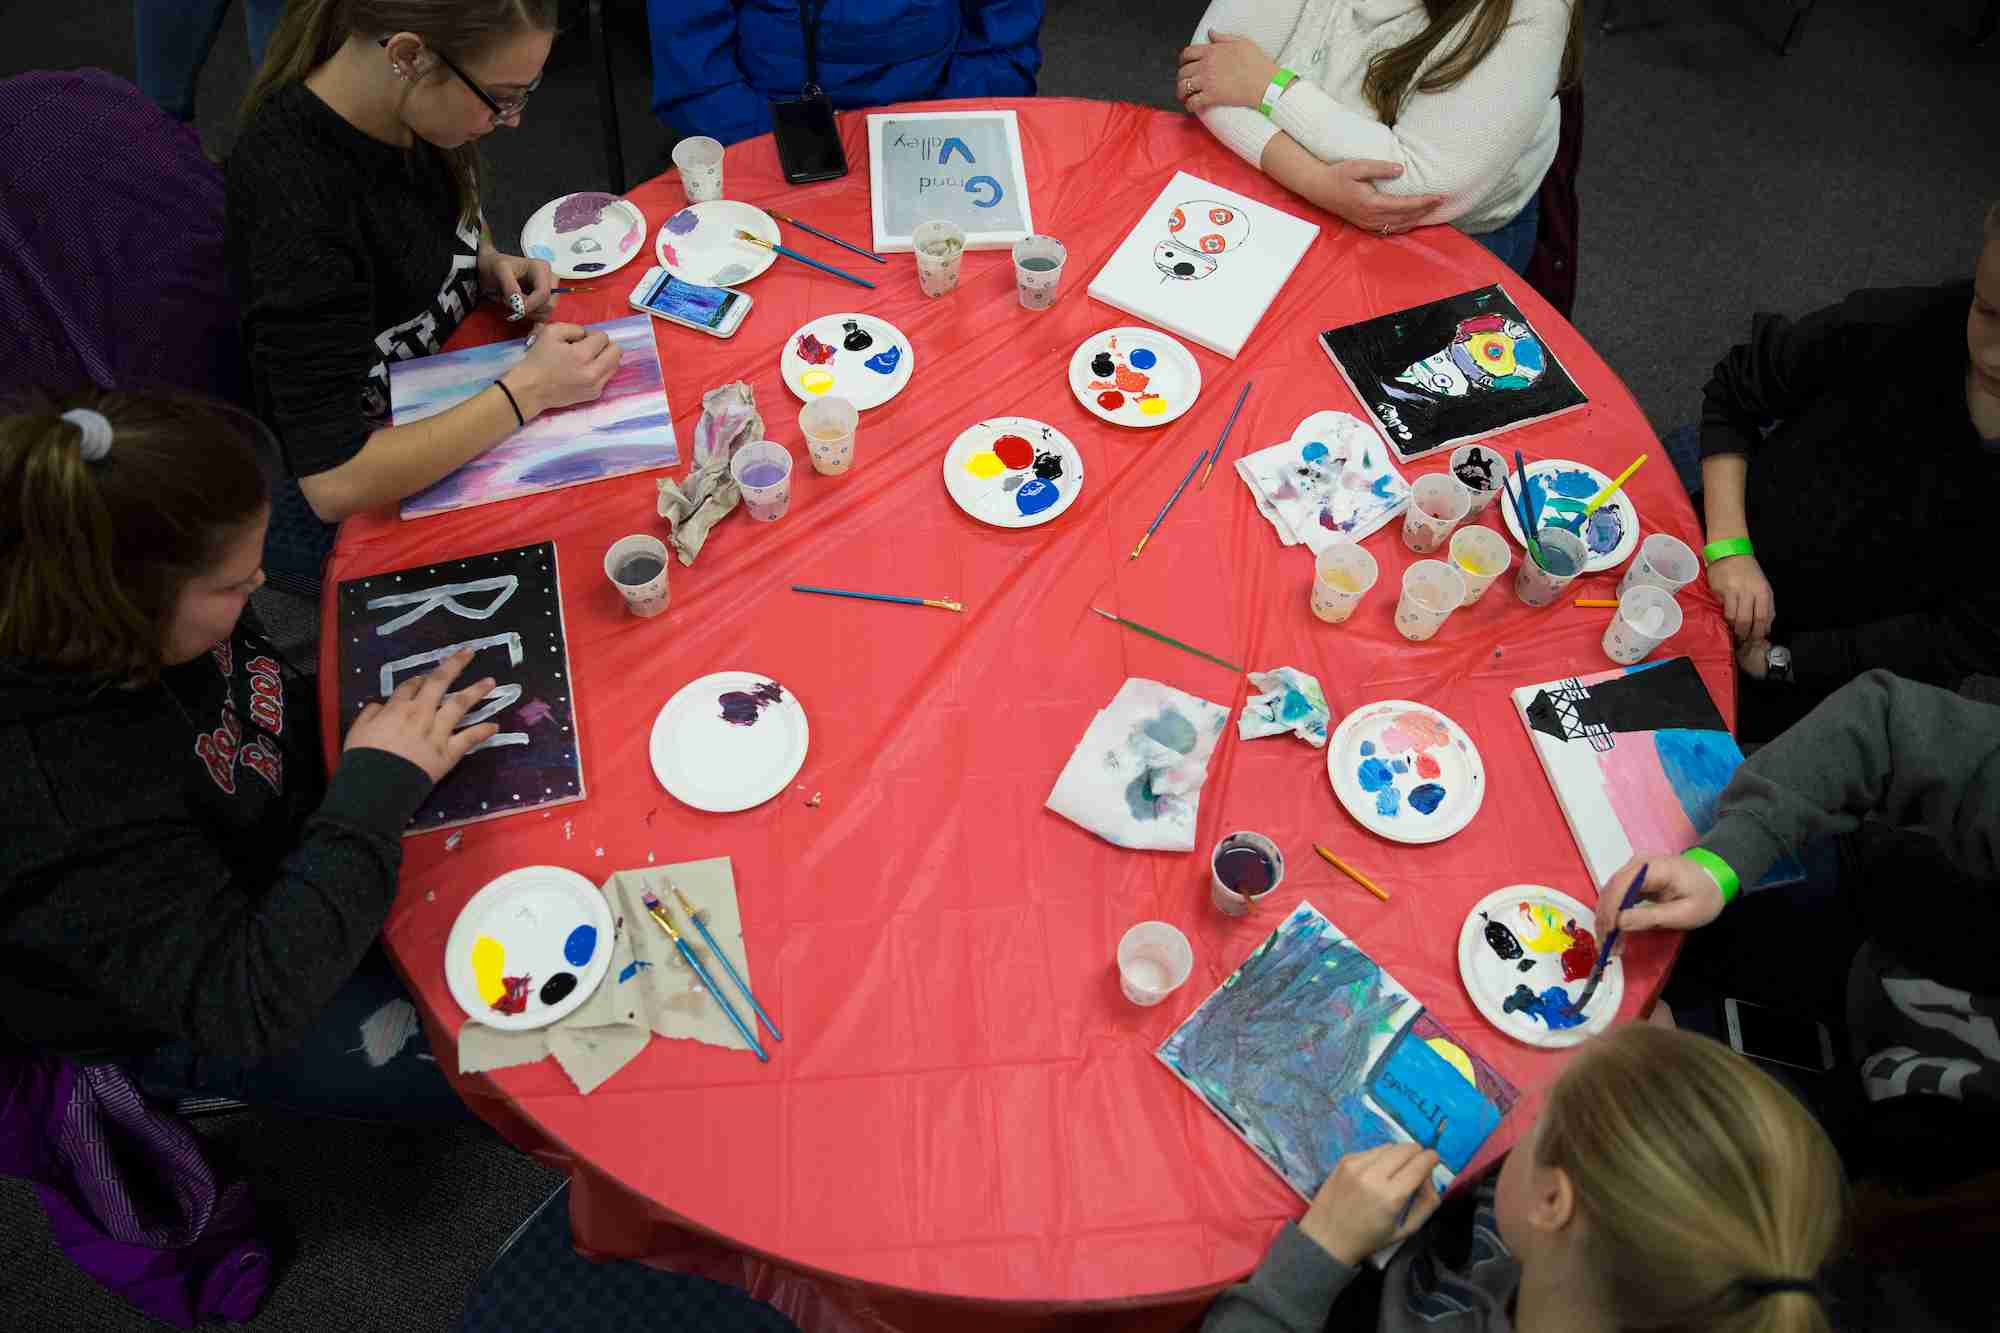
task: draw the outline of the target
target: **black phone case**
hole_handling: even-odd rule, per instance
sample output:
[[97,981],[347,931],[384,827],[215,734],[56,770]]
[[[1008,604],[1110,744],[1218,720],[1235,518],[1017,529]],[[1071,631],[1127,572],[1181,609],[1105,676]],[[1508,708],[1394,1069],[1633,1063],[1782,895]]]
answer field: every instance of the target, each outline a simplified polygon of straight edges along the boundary
[[[845,176],[850,169],[829,98],[822,92],[813,96],[772,102],[772,121],[781,163],[787,182],[795,184],[811,183]],[[789,165],[785,124],[779,109],[801,105],[814,105],[829,132],[829,138],[839,159],[838,168],[796,171]]]

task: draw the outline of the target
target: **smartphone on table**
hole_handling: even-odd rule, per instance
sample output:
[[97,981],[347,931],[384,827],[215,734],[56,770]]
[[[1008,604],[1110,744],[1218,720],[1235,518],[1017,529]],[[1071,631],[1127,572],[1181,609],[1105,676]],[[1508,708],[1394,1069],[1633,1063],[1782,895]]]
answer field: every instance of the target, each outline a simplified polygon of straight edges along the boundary
[[814,90],[796,99],[775,101],[771,104],[775,141],[784,175],[788,183],[799,184],[833,179],[847,174],[849,167],[830,100],[824,93]]
[[1748,1057],[1817,1073],[1833,1069],[1834,1061],[1831,1035],[1825,1025],[1775,1009],[1730,997],[1723,1001],[1729,1046]]
[[752,304],[752,299],[746,294],[732,289],[688,283],[656,265],[645,273],[630,294],[629,301],[632,306],[656,317],[722,338],[731,337],[740,327]]

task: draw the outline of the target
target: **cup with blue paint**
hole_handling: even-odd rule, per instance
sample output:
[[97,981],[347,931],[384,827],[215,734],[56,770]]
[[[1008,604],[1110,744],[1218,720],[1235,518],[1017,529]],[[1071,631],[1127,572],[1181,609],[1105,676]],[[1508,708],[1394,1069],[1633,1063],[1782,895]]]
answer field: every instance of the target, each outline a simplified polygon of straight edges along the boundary
[[1415,562],[1405,571],[1401,596],[1395,614],[1396,627],[1405,638],[1412,641],[1424,641],[1433,637],[1440,631],[1451,614],[1464,601],[1467,591],[1466,579],[1454,566],[1443,561],[1428,559]]
[[1211,902],[1223,914],[1238,917],[1245,916],[1281,883],[1285,872],[1284,858],[1276,843],[1264,835],[1250,831],[1237,831],[1219,840],[1211,854]]
[[772,522],[784,516],[789,507],[793,461],[789,452],[773,441],[753,441],[740,447],[731,460],[730,473],[738,485],[748,514],[755,521]]
[[1567,530],[1551,526],[1542,529],[1536,536],[1542,560],[1538,563],[1531,553],[1521,560],[1515,583],[1516,594],[1520,601],[1531,607],[1542,607],[1552,604],[1582,571],[1588,558],[1588,551],[1582,539]]
[[1053,236],[1031,235],[1016,243],[1012,252],[1016,273],[1019,300],[1023,308],[1030,310],[1047,309],[1057,298],[1067,253],[1064,244]]
[[1145,921],[1128,928],[1120,941],[1115,955],[1123,993],[1131,1003],[1141,1006],[1157,1005],[1188,979],[1192,971],[1193,955],[1191,943],[1179,929],[1163,921]]
[[622,596],[628,611],[644,619],[664,613],[669,603],[668,571],[670,566],[667,548],[659,539],[647,534],[635,534],[621,539],[608,549],[604,561],[605,574]]

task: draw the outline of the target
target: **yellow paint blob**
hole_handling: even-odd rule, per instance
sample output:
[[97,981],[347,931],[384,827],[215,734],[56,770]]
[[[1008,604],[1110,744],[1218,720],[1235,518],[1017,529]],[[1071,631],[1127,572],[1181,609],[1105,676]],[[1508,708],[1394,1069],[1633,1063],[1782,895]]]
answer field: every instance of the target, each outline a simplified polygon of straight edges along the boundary
[[1535,928],[1536,933],[1522,941],[1529,950],[1542,953],[1567,951],[1573,940],[1565,927],[1567,918],[1551,905],[1522,903],[1522,909]]
[[1339,592],[1351,594],[1363,591],[1362,584],[1356,576],[1344,570],[1337,569],[1325,572],[1320,576],[1328,585]]
[[471,963],[476,987],[483,1001],[490,1005],[500,1000],[505,992],[503,977],[505,958],[504,948],[497,940],[482,935],[476,938],[471,951]]
[[799,384],[806,392],[816,395],[823,395],[833,387],[835,376],[830,372],[817,368],[804,370],[799,377]]
[[1494,571],[1478,562],[1462,556],[1457,561],[1460,567],[1468,573],[1477,576],[1484,576]]
[[1477,1084],[1477,1079],[1471,1062],[1465,1051],[1455,1044],[1441,1037],[1437,1037],[1428,1040],[1427,1044],[1442,1058],[1462,1075],[1468,1083]]
[[992,451],[981,451],[965,459],[964,468],[978,479],[989,479],[999,475],[1006,470],[1003,462]]
[[1156,416],[1163,414],[1167,408],[1167,403],[1163,397],[1155,395],[1142,398],[1138,401],[1138,409],[1143,415]]

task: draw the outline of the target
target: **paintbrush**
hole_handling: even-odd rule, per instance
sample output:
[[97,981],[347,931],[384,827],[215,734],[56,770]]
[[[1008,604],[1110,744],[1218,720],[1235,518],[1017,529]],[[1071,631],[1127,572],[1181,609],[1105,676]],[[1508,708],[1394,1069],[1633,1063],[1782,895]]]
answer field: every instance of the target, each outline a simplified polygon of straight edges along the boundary
[[757,1000],[707,926],[703,911],[695,909],[680,889],[669,880],[670,887],[685,914],[698,930],[714,956],[720,963],[758,1017],[769,1030],[775,1041],[783,1041],[782,1034]]
[[959,602],[948,599],[926,599],[899,595],[883,594],[805,585],[790,585],[792,590],[804,593],[932,607],[961,613],[963,609]]
[[1213,471],[1215,464],[1218,460],[1254,382],[1251,380],[1246,382],[1228,418],[1203,472],[1198,489],[1204,488]]
[[870,259],[880,264],[888,263],[886,258],[869,250],[856,245],[815,227],[794,216],[772,211],[769,215],[776,221],[787,223],[856,254]]
[[643,898],[648,914],[668,933],[680,955],[694,971],[702,984],[761,1062],[768,1062],[768,1057],[751,1030],[747,1027],[721,992],[708,972],[674,926],[659,899],[648,889]]
[[[1579,1014],[1593,996],[1609,963],[1613,949],[1621,935],[1623,929],[1616,924],[1608,934],[1581,995],[1575,1003],[1574,1008]],[[1631,908],[1637,901],[1646,879],[1647,868],[1642,864],[1620,905],[1620,915]]]
[[1113,614],[1093,606],[1092,610],[1109,620],[1147,636],[1240,673],[1244,670],[1235,664],[1187,644],[1137,622]]
[[[1428,1176],[1425,1181],[1416,1187],[1406,1201],[1398,1216],[1395,1229],[1400,1231],[1406,1222],[1418,1194],[1429,1184]],[[1448,1123],[1448,1116],[1441,1116],[1435,1128],[1432,1142],[1428,1147],[1434,1151],[1440,1143],[1445,1127]]]
[[1327,862],[1355,881],[1385,903],[1390,901],[1390,896],[1383,890],[1366,877],[1319,844],[1312,843],[1315,852]]
[[736,233],[737,238],[768,250],[865,288],[875,289],[874,283],[809,257],[784,245],[769,241],[747,230],[739,229]]
[[1204,449],[1193,462],[1189,469],[1133,549],[1128,559],[1136,560],[1153,534],[1157,530],[1192,478],[1208,453]]
[[1642,453],[1622,472],[1597,493],[1587,504],[1571,524],[1567,524],[1573,532],[1581,533],[1583,524],[1623,486],[1648,458],[1648,454]]
[[1509,491],[1504,480],[1502,489],[1508,501],[1514,505],[1517,517],[1522,524],[1523,544],[1538,568],[1546,569],[1530,518],[1525,477],[1517,471],[1515,477],[1518,491]]

